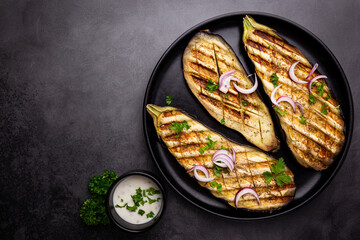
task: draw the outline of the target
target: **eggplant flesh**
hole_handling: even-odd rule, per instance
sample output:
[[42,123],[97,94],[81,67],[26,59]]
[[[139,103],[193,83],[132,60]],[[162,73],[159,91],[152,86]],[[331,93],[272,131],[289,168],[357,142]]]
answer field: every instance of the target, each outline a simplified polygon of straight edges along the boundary
[[248,77],[234,52],[221,36],[205,31],[200,31],[191,39],[186,48],[183,55],[183,66],[184,76],[189,87],[192,92],[209,113],[214,118],[226,126],[239,132],[250,142],[264,151],[275,151],[279,149],[280,144],[275,134],[274,127],[271,117],[267,108],[257,93],[247,94],[240,94],[233,85],[234,81],[231,82],[231,87],[226,95],[217,89],[207,88],[208,84],[212,82],[218,84],[220,75],[231,70],[235,70],[237,72],[231,75],[241,80],[237,83],[240,88],[251,88],[253,84]]
[[[279,187],[273,179],[270,183],[266,183],[262,173],[270,170],[270,166],[275,163],[275,159],[255,148],[241,145],[231,141],[216,132],[211,130],[182,111],[172,107],[161,107],[149,104],[147,108],[148,113],[152,116],[156,131],[160,139],[164,142],[168,149],[178,162],[185,170],[189,170],[195,165],[202,165],[207,168],[211,177],[215,177],[214,181],[218,182],[222,186],[219,192],[208,183],[198,182],[201,186],[208,189],[216,197],[224,199],[230,206],[236,207],[234,202],[236,193],[241,189],[247,187],[251,188],[256,191],[262,204],[259,204],[253,195],[247,194],[240,198],[237,207],[252,210],[261,210],[263,211],[277,209],[289,203],[294,197],[296,186],[295,188],[294,177],[291,171],[286,166],[285,173],[292,178],[290,183],[283,186]],[[231,145],[234,149],[236,156],[234,171],[226,173],[223,170],[220,177],[215,175],[213,170],[214,166],[212,159],[213,154],[218,150],[226,148],[231,149]],[[178,134],[169,127],[174,123],[182,124],[185,120],[190,128],[184,130]],[[198,150],[205,147],[208,144],[209,140],[216,141],[213,148],[207,149],[202,153]],[[188,173],[193,177],[193,172]]]
[[[315,71],[309,78],[305,79],[310,73],[312,66],[302,53],[295,47],[279,36],[275,30],[258,23],[251,16],[246,16],[243,21],[244,28],[243,39],[244,45],[249,57],[255,65],[255,69],[257,74],[260,78],[266,94],[270,97],[275,85],[271,80],[271,75],[276,74],[278,78],[278,84],[283,84],[276,93],[275,100],[280,96],[287,96],[292,98],[294,102],[299,102],[303,107],[306,114],[302,115],[298,108],[295,113],[290,105],[284,102],[280,103],[280,107],[277,112],[281,127],[285,133],[287,144],[297,160],[302,166],[312,168],[316,170],[322,170],[326,169],[333,163],[334,159],[341,149],[344,143],[345,138],[344,129],[344,122],[340,112],[338,102],[331,94],[325,79],[319,79],[311,88],[312,95],[309,96],[308,84],[300,84],[291,80],[289,76],[289,69],[292,64],[299,61],[294,71],[297,78],[303,81],[308,81],[314,77],[319,76],[320,72]],[[310,96],[312,96],[312,101],[310,101]],[[302,121],[304,118],[306,122]]]

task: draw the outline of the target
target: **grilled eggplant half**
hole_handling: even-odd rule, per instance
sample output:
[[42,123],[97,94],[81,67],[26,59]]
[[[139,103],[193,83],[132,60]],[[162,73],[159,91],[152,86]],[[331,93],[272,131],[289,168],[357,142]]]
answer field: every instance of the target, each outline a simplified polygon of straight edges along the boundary
[[[280,122],[281,126],[285,133],[287,143],[298,162],[305,167],[309,167],[318,170],[323,170],[329,167],[341,149],[345,140],[344,129],[344,122],[341,116],[338,103],[331,94],[329,89],[324,79],[318,80],[316,85],[312,84],[312,93],[310,96],[307,84],[300,84],[292,81],[289,75],[289,69],[292,64],[300,60],[295,69],[296,76],[299,80],[306,81],[321,74],[315,72],[306,80],[312,69],[312,66],[300,51],[283,39],[272,29],[256,22],[250,16],[246,16],[243,22],[244,26],[243,41],[248,55],[255,65],[256,72],[262,81],[265,92],[270,96],[276,85],[276,79],[282,85],[276,93],[275,100],[280,96],[287,96],[292,98],[294,102],[298,102],[303,106],[305,113],[303,116],[298,110],[294,113],[290,105],[286,103],[280,103],[281,109],[276,109]],[[274,76],[275,72],[278,79]],[[275,78],[271,79],[272,74]]]
[[[291,171],[285,167],[285,172],[291,179],[290,183],[279,187],[274,180],[266,184],[263,173],[270,170],[271,164],[275,163],[275,159],[252,147],[244,146],[232,142],[221,135],[213,131],[178,109],[171,107],[161,107],[149,104],[147,108],[148,113],[153,117],[155,128],[159,137],[166,145],[168,149],[180,164],[187,170],[191,169],[195,165],[203,165],[208,169],[211,177],[215,177],[214,181],[221,184],[222,188],[219,192],[208,183],[197,182],[202,186],[210,190],[213,195],[219,198],[225,199],[231,206],[235,206],[234,201],[236,193],[241,189],[247,187],[251,188],[256,191],[262,204],[259,204],[253,195],[247,194],[240,198],[238,203],[238,207],[252,210],[271,210],[279,208],[290,202],[293,198],[295,193],[295,188],[294,177]],[[212,156],[218,149],[231,148],[230,143],[236,153],[236,157],[234,171],[226,173],[223,171],[219,178],[214,174],[213,167]],[[185,120],[189,129],[185,128],[177,134],[171,127],[174,123],[183,124]],[[215,143],[212,148],[205,150],[202,155],[200,149],[207,146],[209,139]]]
[[183,66],[184,76],[189,87],[194,95],[211,115],[218,121],[226,126],[239,132],[250,142],[265,151],[277,151],[280,145],[275,133],[273,123],[269,111],[256,92],[247,95],[241,94],[231,85],[229,92],[225,94],[216,89],[219,79],[222,74],[231,70],[237,70],[232,76],[236,77],[242,81],[238,85],[242,88],[251,88],[254,84],[248,79],[247,75],[234,52],[221,36],[205,31],[201,31],[192,38],[185,50],[183,57]]

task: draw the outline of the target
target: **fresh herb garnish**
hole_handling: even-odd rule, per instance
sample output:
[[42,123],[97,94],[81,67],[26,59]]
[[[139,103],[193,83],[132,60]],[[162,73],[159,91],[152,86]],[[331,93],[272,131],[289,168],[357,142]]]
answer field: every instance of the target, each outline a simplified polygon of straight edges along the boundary
[[269,44],[267,48],[270,49],[270,45]]
[[323,82],[319,85],[317,87],[318,92],[317,92],[319,96],[323,96],[324,90],[323,88],[325,84],[325,81]]
[[217,182],[218,181],[214,181],[210,183],[210,185],[212,188],[216,188],[218,193],[220,193],[222,190],[222,184]]
[[326,101],[332,98],[330,93],[328,93],[327,97],[325,99]]
[[231,172],[227,169],[229,168],[223,168],[224,173],[229,174]]
[[222,168],[216,165],[214,165],[213,170],[215,176],[220,177],[221,177],[221,174]]
[[324,102],[322,106],[321,113],[322,113],[326,115],[328,114],[328,112],[326,108],[325,109],[325,104]]
[[182,132],[185,127],[188,130],[191,126],[190,127],[186,121],[185,119],[182,123],[177,122],[173,122],[170,126],[170,129],[176,132],[178,138],[180,138],[180,132]]
[[229,95],[228,92],[225,96],[226,99],[229,99]]
[[205,130],[202,130],[198,132],[202,133],[205,132],[203,131]]
[[209,78],[206,86],[205,89],[212,93],[213,93],[214,90],[218,89],[219,85],[215,82],[214,82],[210,79]]
[[221,145],[221,149],[228,150],[229,152],[229,148],[222,146]]
[[147,194],[147,195],[151,196],[155,194],[159,194],[162,192],[159,190],[157,190],[152,187],[150,187],[150,188],[146,190]]
[[273,73],[270,77],[270,81],[272,82],[274,87],[275,87],[279,84],[278,81],[279,78],[276,73]]
[[307,120],[307,118],[306,120],[302,114],[300,117],[301,120],[299,121],[300,123],[305,125]]
[[247,104],[249,103],[245,100],[242,100],[242,104],[245,106],[249,105]]
[[153,218],[154,217],[154,213],[152,211],[145,216],[148,218]]
[[282,187],[285,184],[287,184],[291,182],[291,178],[285,173],[285,165],[284,160],[282,157],[278,159],[275,164],[271,164],[270,168],[271,172],[267,171],[263,173],[264,178],[266,183],[270,183],[274,178],[278,186]]
[[138,214],[142,216],[144,216],[142,215],[146,212],[144,210],[140,209],[139,208]]
[[339,105],[334,108],[338,109],[340,108],[340,105]]
[[109,220],[106,213],[105,200],[106,202],[106,194],[111,184],[119,177],[112,171],[105,170],[102,175],[98,175],[91,178],[89,182],[89,190],[91,194],[91,198],[85,201],[82,205],[80,211],[80,216],[84,222],[88,225],[98,225],[100,224],[105,225],[109,224]]
[[221,120],[221,124],[225,125],[225,119],[223,117]]
[[309,101],[311,104],[315,104],[316,103],[316,99],[314,95],[311,93],[309,95]]
[[283,116],[288,112],[286,110],[282,111],[281,110],[279,107],[276,107],[274,108],[276,112],[277,112],[282,116]]
[[218,141],[212,141],[210,136],[207,137],[207,138],[209,142],[208,142],[206,146],[200,148],[199,151],[202,155],[205,151],[206,150],[213,149],[215,145],[215,143]]
[[169,94],[169,95],[166,96],[166,101],[167,105],[170,105],[174,99],[174,97],[173,96]]

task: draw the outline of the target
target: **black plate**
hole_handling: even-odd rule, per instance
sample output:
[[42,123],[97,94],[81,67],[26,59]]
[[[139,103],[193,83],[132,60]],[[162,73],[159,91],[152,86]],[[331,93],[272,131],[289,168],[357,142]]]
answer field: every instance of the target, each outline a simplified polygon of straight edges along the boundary
[[[327,47],[312,33],[295,23],[283,18],[269,14],[250,12],[239,12],[215,17],[197,25],[186,32],[175,41],[162,56],[151,75],[145,94],[143,110],[144,132],[149,149],[158,168],[170,185],[183,197],[200,208],[219,216],[239,220],[252,220],[268,218],[280,215],[298,208],[311,200],[325,188],[338,171],[345,159],[350,144],[353,128],[353,104],[350,89],[345,75],[339,63]],[[215,197],[207,190],[201,187],[195,180],[188,176],[184,169],[170,153],[163,143],[158,139],[151,116],[147,114],[145,106],[150,103],[162,106],[166,105],[165,98],[169,93],[175,97],[172,106],[182,109],[198,118],[204,124],[231,139],[242,144],[251,145],[239,133],[224,126],[211,117],[191,92],[187,85],[182,73],[182,56],[185,48],[190,40],[198,31],[207,29],[222,36],[234,50],[248,74],[254,72],[254,66],[246,54],[241,38],[243,30],[242,20],[246,13],[253,16],[255,20],[277,30],[279,34],[299,49],[308,59],[312,63],[319,63],[319,72],[328,76],[327,82],[333,91],[333,95],[339,102],[344,115],[346,130],[346,140],[342,150],[333,163],[327,170],[320,172],[302,167],[295,159],[286,145],[276,118],[272,110],[271,112],[275,126],[276,132],[282,143],[279,151],[271,155],[277,158],[283,155],[287,165],[295,175],[295,181],[297,188],[294,200],[282,208],[269,213],[235,209],[222,200]],[[270,110],[271,104],[263,90],[259,88],[259,93],[265,101]]]

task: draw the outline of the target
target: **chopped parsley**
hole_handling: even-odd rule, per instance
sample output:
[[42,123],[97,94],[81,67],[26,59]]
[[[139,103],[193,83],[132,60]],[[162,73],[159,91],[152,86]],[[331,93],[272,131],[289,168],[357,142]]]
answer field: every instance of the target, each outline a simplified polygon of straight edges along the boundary
[[315,104],[316,103],[316,99],[314,95],[311,93],[310,93],[309,97],[309,101],[311,104]]
[[319,96],[323,96],[324,90],[323,88],[325,84],[325,81],[323,82],[319,85],[317,87],[318,92],[317,92]]
[[229,99],[229,95],[228,92],[225,96],[226,99]]
[[215,143],[218,141],[212,141],[210,136],[207,137],[207,138],[209,141],[206,146],[200,148],[199,151],[201,154],[204,154],[205,150],[213,149],[215,145]]
[[180,132],[182,132],[185,127],[188,130],[190,127],[186,121],[185,120],[181,123],[177,122],[173,122],[170,126],[170,129],[175,131],[177,135],[178,138],[180,138]]
[[228,150],[229,152],[229,148],[225,147],[224,147],[222,144],[221,149]]
[[214,165],[213,170],[215,176],[220,177],[221,177],[221,174],[222,168],[216,165]]
[[170,105],[174,99],[174,97],[173,96],[169,94],[169,95],[166,96],[166,101],[167,105]]
[[202,130],[198,132],[202,133],[205,132],[203,131],[205,130]]
[[339,105],[334,108],[338,109],[340,108],[340,105]]
[[221,124],[225,125],[225,119],[223,117],[221,120]]
[[307,119],[304,118],[302,114],[300,117],[301,120],[299,121],[300,123],[305,125],[307,120]]
[[206,86],[205,89],[212,93],[214,90],[218,89],[219,85],[215,82],[214,82],[210,79],[209,78]]
[[153,218],[154,217],[154,213],[152,211],[145,216],[148,218]]
[[142,216],[145,212],[144,210],[140,209],[139,208],[138,214]]
[[276,73],[273,73],[270,77],[270,80],[273,84],[275,88],[279,83],[278,82],[278,80],[279,78]]
[[325,102],[322,106],[321,113],[325,114],[326,116],[328,113],[328,112],[326,108],[325,107]]
[[276,107],[274,108],[276,112],[277,112],[282,116],[283,116],[288,112],[286,110],[282,111],[281,110],[279,107]]
[[326,101],[332,98],[330,93],[328,93],[327,97],[325,99]]
[[242,100],[242,104],[245,106],[249,105],[247,104],[249,103],[245,100]]
[[214,181],[210,183],[210,185],[212,188],[216,188],[216,189],[219,194],[222,190],[222,184],[217,182],[218,181]]
[[269,44],[267,48],[270,49],[270,45]]
[[270,168],[271,172],[267,171],[263,173],[264,178],[266,183],[270,183],[274,178],[278,186],[282,187],[285,184],[287,184],[291,182],[291,178],[285,173],[285,165],[284,160],[282,157],[278,159],[275,164],[271,164]]

